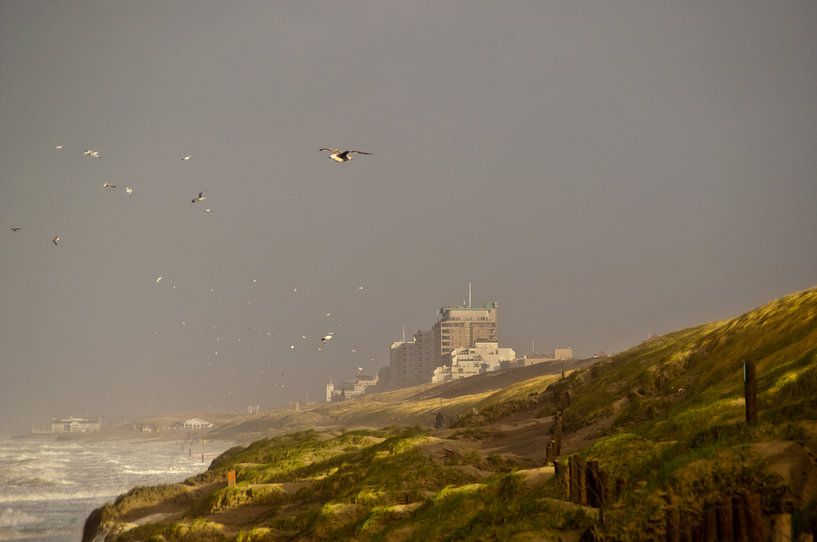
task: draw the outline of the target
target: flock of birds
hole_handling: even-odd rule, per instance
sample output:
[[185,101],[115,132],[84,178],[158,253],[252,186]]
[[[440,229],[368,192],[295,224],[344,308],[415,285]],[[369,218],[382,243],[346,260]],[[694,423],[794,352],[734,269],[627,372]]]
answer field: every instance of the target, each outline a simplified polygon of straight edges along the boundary
[[[339,164],[347,162],[353,159],[354,155],[371,155],[371,153],[353,149],[344,150],[335,148],[320,148],[319,152],[329,152],[328,158],[334,162]],[[318,351],[322,351],[323,347],[335,338],[337,331],[329,331],[320,336],[320,341],[315,347]],[[200,191],[192,197],[191,203],[195,205],[206,200],[208,190],[204,189]],[[84,150],[83,156],[92,159],[102,159],[102,154],[96,149],[89,148]],[[111,181],[107,180],[99,184],[103,190],[116,190],[119,186]],[[129,196],[133,196],[135,190],[130,186],[123,186],[124,192]],[[15,225],[10,227],[11,232],[17,233],[23,230],[23,226]],[[59,246],[61,237],[58,233],[52,239],[53,245]],[[193,155],[186,154],[181,156],[181,161],[187,162],[193,159]],[[55,149],[62,152],[65,148],[63,144],[57,144]],[[164,276],[156,276],[155,282],[160,285]],[[359,284],[356,291],[363,292],[365,287]],[[299,288],[292,288],[291,292],[295,294],[299,293]],[[289,350],[296,350],[295,343],[289,345]],[[211,213],[212,208],[204,208],[203,212]],[[302,341],[308,341],[306,335],[301,335]],[[182,326],[187,326],[187,321],[181,321]],[[331,317],[332,313],[325,313],[327,318]],[[171,286],[174,290],[177,286],[171,282]],[[219,356],[220,352],[215,350],[214,355]],[[216,342],[220,342],[221,337],[216,337]],[[352,353],[357,353],[356,349],[352,348]],[[271,335],[271,331],[267,331],[267,336]],[[358,367],[358,371],[363,371],[362,367]],[[282,378],[285,371],[281,370]],[[241,337],[236,340],[241,343]],[[337,322],[342,322],[338,317]],[[158,330],[153,332],[158,335]],[[374,362],[374,357],[369,359]],[[215,291],[211,288],[211,293]],[[282,388],[286,386],[281,384]]]
[[[372,153],[356,150],[343,150],[335,148],[322,148],[318,151],[325,152],[329,152],[329,158],[335,162],[342,163],[350,161],[355,154],[366,155],[371,155]],[[82,155],[90,158],[101,159],[101,153],[93,149],[86,149]],[[191,200],[193,204],[206,200],[208,198],[204,195],[207,189],[198,192]],[[114,189],[118,186],[109,181],[104,181],[100,186],[105,189]],[[129,186],[124,186],[124,191],[128,196],[132,196],[134,192],[133,188]],[[56,235],[51,241],[55,246],[59,246],[60,235]],[[188,161],[192,159],[194,155],[182,155],[181,161]],[[13,226],[9,229],[13,232],[18,232],[22,230],[22,226]],[[64,144],[59,144],[54,148],[58,151],[64,150]],[[213,212],[211,208],[204,208],[203,211],[207,213]]]

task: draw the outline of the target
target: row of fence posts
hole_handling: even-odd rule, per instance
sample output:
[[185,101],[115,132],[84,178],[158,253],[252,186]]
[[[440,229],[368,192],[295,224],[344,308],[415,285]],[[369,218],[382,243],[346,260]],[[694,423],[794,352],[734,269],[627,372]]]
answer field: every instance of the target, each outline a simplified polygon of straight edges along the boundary
[[[555,400],[558,409],[554,417],[554,421],[549,430],[550,439],[546,447],[546,463],[554,462],[561,453],[562,435],[562,424],[564,409],[570,405],[571,396],[569,390],[556,390]],[[562,372],[562,378],[564,378],[564,372]]]
[[[791,514],[779,514],[773,517],[769,526],[763,515],[760,495],[750,491],[744,491],[725,496],[719,500],[707,502],[701,512],[694,512],[682,509],[676,504],[670,503],[665,510],[665,542],[762,542],[769,539],[767,533],[773,542],[790,542],[792,534]],[[598,461],[583,459],[575,454],[553,462],[555,474],[561,485],[562,496],[574,504],[600,508],[602,523],[604,519],[604,508],[620,497],[627,485],[626,479],[617,478],[611,483],[608,473],[600,469]],[[813,537],[807,536],[803,540],[813,541]]]
[[[750,491],[741,491],[706,503],[702,511],[696,512],[682,509],[671,500],[666,508],[664,529],[666,542],[762,542],[769,539],[775,542],[788,542],[792,540],[792,523],[791,514],[786,513],[773,516],[770,522],[763,514],[760,495]],[[618,477],[611,486],[608,474],[599,468],[599,461],[583,459],[576,455],[569,456],[565,459],[557,460],[561,452],[563,409],[570,405],[569,390],[556,392],[557,411],[550,429],[550,438],[546,450],[546,463],[553,463],[555,474],[561,485],[562,497],[576,504],[600,508],[602,523],[604,509],[610,502],[619,498],[627,485],[626,480]],[[743,363],[745,415],[747,425],[754,425],[758,420],[757,381],[755,365],[753,361],[748,360]],[[814,542],[813,534],[801,534],[799,541]]]
[[563,497],[576,504],[601,508],[612,498],[616,498],[625,484],[623,479],[617,479],[614,488],[610,487],[608,474],[600,469],[598,461],[592,460],[585,460],[576,455],[570,455],[565,461],[553,460],[555,475],[561,480]]

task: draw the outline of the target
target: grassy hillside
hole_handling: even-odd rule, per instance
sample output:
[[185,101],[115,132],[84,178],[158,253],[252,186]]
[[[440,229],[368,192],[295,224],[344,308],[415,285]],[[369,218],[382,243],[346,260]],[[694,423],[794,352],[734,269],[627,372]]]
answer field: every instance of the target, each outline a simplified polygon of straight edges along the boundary
[[[666,540],[667,510],[673,508],[699,527],[717,502],[749,491],[762,496],[760,522],[768,526],[775,515],[792,512],[796,533],[817,528],[817,289],[787,296],[732,320],[711,323],[662,336],[567,375],[518,373],[443,387],[426,386],[305,412],[306,420],[334,424],[335,429],[296,432],[262,440],[227,451],[204,473],[183,483],[159,488],[138,488],[96,512],[88,532],[101,525],[110,540],[241,540],[578,540],[582,537],[610,540]],[[573,453],[596,461],[618,490],[601,510],[565,501],[562,476],[543,464],[549,429],[556,411],[563,410],[562,458]],[[760,421],[749,428],[744,422],[742,360],[757,362]],[[453,420],[451,428],[435,431],[405,425],[427,425],[441,403]],[[399,426],[343,431],[339,427],[376,426],[398,421]],[[226,488],[226,471],[236,470],[237,486]]]

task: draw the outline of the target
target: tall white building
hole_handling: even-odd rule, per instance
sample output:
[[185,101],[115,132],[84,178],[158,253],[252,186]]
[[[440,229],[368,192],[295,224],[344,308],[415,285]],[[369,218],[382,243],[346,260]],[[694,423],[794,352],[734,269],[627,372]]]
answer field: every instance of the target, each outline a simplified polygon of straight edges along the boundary
[[409,340],[396,341],[391,345],[388,371],[383,371],[389,378],[382,384],[388,389],[405,387],[430,382],[434,376],[435,368],[446,364],[449,354],[454,350],[460,348],[474,348],[478,342],[491,343],[497,341],[497,302],[480,307],[472,307],[469,302],[468,306],[454,307],[442,307],[439,311],[439,317],[430,330],[420,330]]

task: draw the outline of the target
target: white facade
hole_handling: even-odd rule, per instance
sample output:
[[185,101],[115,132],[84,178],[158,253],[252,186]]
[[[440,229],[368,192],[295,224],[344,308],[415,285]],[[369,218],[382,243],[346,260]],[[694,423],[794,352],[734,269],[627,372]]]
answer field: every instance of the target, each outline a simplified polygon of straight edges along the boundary
[[183,425],[183,429],[190,430],[195,430],[206,429],[213,428],[214,424],[208,421],[198,418],[195,418],[184,421]]
[[97,432],[101,431],[101,420],[91,421],[87,419],[74,417],[71,417],[63,419],[52,419],[50,432],[55,433],[71,432],[74,433]]
[[331,380],[326,387],[326,398],[327,402],[340,401],[364,394],[367,388],[378,383],[379,377],[376,375],[364,373],[357,374],[354,380],[350,380],[344,381],[341,385],[336,387]]
[[465,378],[486,372],[499,370],[503,361],[513,361],[516,357],[515,351],[510,348],[500,348],[496,342],[477,342],[473,348],[456,348],[450,353],[446,364],[435,368],[432,382],[437,383]]

